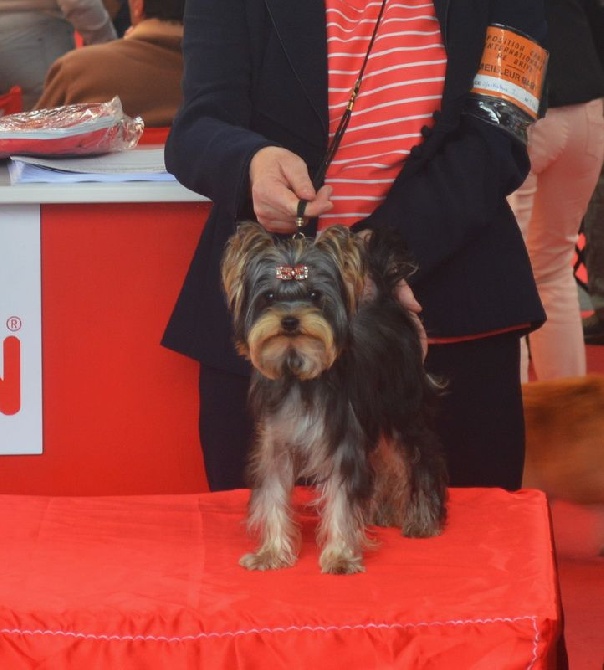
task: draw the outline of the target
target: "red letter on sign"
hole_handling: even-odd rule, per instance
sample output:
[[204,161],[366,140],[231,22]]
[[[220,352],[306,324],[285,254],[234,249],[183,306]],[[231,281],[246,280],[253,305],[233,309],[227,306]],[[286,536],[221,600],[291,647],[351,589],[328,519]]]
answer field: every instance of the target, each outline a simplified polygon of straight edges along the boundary
[[7,415],[12,415],[18,413],[21,407],[21,370],[20,341],[17,337],[9,336],[4,340],[3,349],[4,365],[3,363],[4,377],[0,377],[0,413]]

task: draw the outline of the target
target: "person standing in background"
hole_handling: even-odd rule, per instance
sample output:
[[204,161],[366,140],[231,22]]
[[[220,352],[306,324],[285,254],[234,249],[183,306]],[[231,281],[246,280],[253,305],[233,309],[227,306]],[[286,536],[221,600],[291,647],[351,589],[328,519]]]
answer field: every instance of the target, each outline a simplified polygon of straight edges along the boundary
[[[583,336],[586,344],[604,344],[604,165],[583,221],[583,230],[585,237],[584,259],[587,272],[588,293],[593,310],[593,314],[583,319]],[[598,37],[596,44],[601,64],[604,68],[604,0],[599,1],[599,12],[593,15],[593,24]]]
[[104,4],[108,11],[112,19],[118,37],[123,37],[132,24],[130,13],[130,9],[128,0],[103,0]]
[[76,46],[74,34],[77,30],[85,45],[95,44],[116,39],[117,35],[110,16],[101,0],[0,0],[0,92],[8,91],[12,86],[18,86],[22,89],[23,111],[30,110],[40,96],[46,74],[50,66],[56,59]]
[[584,344],[595,345],[604,345],[604,171],[602,171],[583,221],[583,230],[585,237],[584,259],[587,272],[587,290],[593,313],[582,320]]
[[[577,287],[572,270],[572,261],[580,225],[598,178],[604,156],[604,118],[603,114],[604,76],[596,45],[601,42],[602,36],[594,23],[600,10],[597,0],[546,0],[549,57],[546,93],[548,112],[529,129],[528,151],[531,162],[531,170],[525,182],[509,199],[526,242],[540,296],[548,317],[546,324],[528,338],[533,369],[538,380],[585,375],[586,360]],[[528,380],[529,356],[525,345],[523,349],[521,372],[523,381]]]

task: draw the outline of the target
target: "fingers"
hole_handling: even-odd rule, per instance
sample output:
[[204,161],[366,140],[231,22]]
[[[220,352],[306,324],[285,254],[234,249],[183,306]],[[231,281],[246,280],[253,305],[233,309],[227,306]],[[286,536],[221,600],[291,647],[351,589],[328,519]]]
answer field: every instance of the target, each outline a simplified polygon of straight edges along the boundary
[[[289,151],[276,147],[267,147],[257,152],[250,163],[250,182],[254,211],[259,222],[264,225],[274,223],[274,225],[292,223],[299,198],[309,199],[313,198],[315,194],[308,174],[304,175],[306,167],[301,159]],[[302,195],[298,196],[293,189],[292,180],[296,185],[298,190]]]
[[332,209],[333,205],[331,198],[333,187],[324,184],[317,192],[315,198],[309,201],[304,214],[309,217],[316,217],[321,215]]
[[428,339],[426,331],[422,322],[418,314],[412,312],[411,315],[414,322],[419,335],[420,344],[422,349],[423,358],[424,360],[426,356],[428,351]]
[[428,338],[422,321],[419,316],[422,310],[421,304],[417,301],[411,287],[402,279],[397,286],[397,300],[410,312],[418,332],[423,354],[424,360],[428,350]]
[[332,208],[330,187],[324,186],[316,193],[311,181],[306,164],[299,156],[287,150],[277,147],[266,147],[257,152],[250,163],[250,179],[252,199],[256,217],[260,223],[273,232],[293,232],[299,200],[308,200],[304,216],[312,217],[319,216]]
[[397,299],[405,308],[415,314],[421,314],[422,308],[409,285],[405,280],[401,280],[397,286]]

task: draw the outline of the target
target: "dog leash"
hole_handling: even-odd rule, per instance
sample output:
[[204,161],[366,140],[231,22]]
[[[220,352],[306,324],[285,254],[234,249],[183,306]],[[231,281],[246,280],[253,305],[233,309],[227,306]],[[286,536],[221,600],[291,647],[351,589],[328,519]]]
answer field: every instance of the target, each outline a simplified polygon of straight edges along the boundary
[[[323,184],[327,170],[333,159],[340,145],[351,118],[354,105],[357,99],[369,57],[374,45],[386,6],[388,0],[382,0],[382,2],[364,59],[358,75],[350,94],[347,105],[321,163],[320,167],[312,180],[313,186],[317,191]],[[297,231],[293,234],[294,238],[304,238],[303,228],[307,223],[305,217],[305,212],[308,201],[302,199],[298,202],[295,221]]]

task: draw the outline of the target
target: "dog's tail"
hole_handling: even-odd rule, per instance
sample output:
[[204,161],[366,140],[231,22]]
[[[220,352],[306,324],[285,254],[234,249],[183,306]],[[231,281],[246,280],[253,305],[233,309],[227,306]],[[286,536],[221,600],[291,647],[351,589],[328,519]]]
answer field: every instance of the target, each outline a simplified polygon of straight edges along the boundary
[[400,233],[392,228],[380,228],[373,231],[367,242],[367,256],[368,270],[377,290],[377,297],[394,297],[397,285],[402,280],[408,279],[416,270],[417,266],[413,261],[410,253]]

